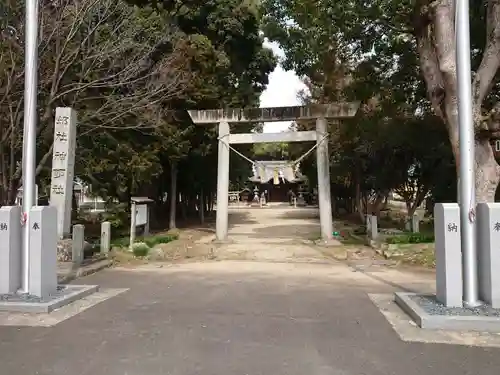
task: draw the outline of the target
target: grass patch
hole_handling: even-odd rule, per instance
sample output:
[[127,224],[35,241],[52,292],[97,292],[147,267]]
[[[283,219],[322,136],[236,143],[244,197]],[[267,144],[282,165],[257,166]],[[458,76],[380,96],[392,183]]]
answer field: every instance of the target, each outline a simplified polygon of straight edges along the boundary
[[[139,237],[135,240],[139,243],[144,243],[150,248],[154,247],[155,245],[168,243],[178,239],[179,238],[179,234],[175,232],[167,234],[162,234],[154,235],[146,237]],[[111,247],[128,248],[130,243],[130,237],[123,237],[115,239],[111,242]]]
[[179,236],[175,234],[168,234],[166,235],[160,235],[147,237],[142,239],[142,241],[152,248],[156,245],[161,244],[165,244],[173,241],[178,239]]
[[411,244],[426,243],[430,243],[434,242],[434,235],[430,233],[408,233],[410,234],[405,234],[389,237],[386,239],[386,243],[391,244]]
[[367,241],[350,236],[349,237],[345,237],[340,240],[342,244],[349,245],[365,245],[365,242]]
[[436,262],[434,249],[432,248],[425,248],[417,250],[409,250],[404,252],[400,255],[393,258],[398,260],[404,264],[420,266],[428,268],[435,268]]

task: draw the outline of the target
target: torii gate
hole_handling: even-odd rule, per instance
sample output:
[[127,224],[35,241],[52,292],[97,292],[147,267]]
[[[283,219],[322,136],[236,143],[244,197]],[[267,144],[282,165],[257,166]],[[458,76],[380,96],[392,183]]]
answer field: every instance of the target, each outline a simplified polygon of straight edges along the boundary
[[[321,235],[323,241],[327,242],[333,239],[333,224],[331,204],[329,159],[328,152],[328,146],[327,119],[339,120],[353,117],[359,108],[360,102],[350,102],[346,103],[317,104],[301,106],[237,109],[192,110],[188,112],[193,122],[201,125],[218,124],[218,160],[216,230],[216,240],[226,242],[228,234],[229,182],[229,168],[230,144],[291,142],[316,141],[317,166],[318,178],[318,197],[320,213]],[[295,120],[316,120],[316,131],[307,131],[272,133],[249,133],[231,134],[229,124],[234,123],[275,122],[290,121]]]

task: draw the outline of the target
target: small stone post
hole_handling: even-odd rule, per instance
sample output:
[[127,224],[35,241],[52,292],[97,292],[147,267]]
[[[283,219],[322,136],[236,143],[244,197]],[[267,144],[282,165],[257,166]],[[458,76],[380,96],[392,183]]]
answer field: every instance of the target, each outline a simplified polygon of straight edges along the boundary
[[101,224],[101,237],[100,250],[101,254],[106,254],[108,253],[110,249],[111,239],[111,223],[106,221]]
[[145,237],[149,236],[150,230],[150,210],[151,212],[150,205],[148,204],[146,204],[146,222],[144,225],[144,237]]
[[78,224],[73,226],[72,241],[72,260],[73,264],[77,265],[81,265],[83,261],[84,257],[84,225]]
[[21,206],[5,206],[0,208],[0,294],[5,294],[14,293],[21,287],[21,223],[20,225],[21,210]]
[[378,229],[377,216],[373,215],[371,215],[369,222],[369,231],[370,237],[372,240],[376,240],[378,236]]
[[478,258],[479,294],[481,299],[489,304],[494,308],[500,308],[500,253],[499,249],[500,239],[500,203],[479,203],[477,207],[478,253]]
[[460,212],[458,203],[436,203],[434,210],[435,253],[436,255],[436,299],[447,307],[463,307],[463,295],[461,239]]
[[29,268],[30,266],[29,281],[29,293],[40,298],[45,298],[57,291],[57,226],[57,208],[53,206],[35,206],[31,210],[28,216],[30,247]]
[[418,233],[420,232],[419,228],[420,220],[418,216],[419,215],[414,214],[411,219],[411,229],[413,233]]

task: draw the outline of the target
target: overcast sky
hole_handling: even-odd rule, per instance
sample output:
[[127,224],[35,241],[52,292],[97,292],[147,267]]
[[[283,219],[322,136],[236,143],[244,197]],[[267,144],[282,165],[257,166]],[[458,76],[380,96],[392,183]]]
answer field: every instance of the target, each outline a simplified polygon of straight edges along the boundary
[[[260,107],[266,107],[291,106],[301,104],[298,98],[299,91],[305,88],[305,86],[294,71],[285,71],[278,65],[276,69],[269,75],[269,83],[266,90],[261,94],[260,101]],[[279,132],[287,130],[291,123],[292,122],[276,122],[272,123],[265,123],[264,128],[264,132]],[[265,42],[264,45],[271,48],[278,57],[283,57],[283,52],[276,43]]]

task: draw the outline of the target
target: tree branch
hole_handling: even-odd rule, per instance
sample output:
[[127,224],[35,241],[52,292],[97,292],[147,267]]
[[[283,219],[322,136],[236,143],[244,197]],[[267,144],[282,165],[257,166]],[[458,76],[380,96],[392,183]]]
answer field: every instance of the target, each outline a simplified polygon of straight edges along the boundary
[[487,5],[486,26],[486,42],[485,47],[480,65],[474,77],[472,85],[474,117],[476,126],[480,126],[481,108],[484,100],[491,90],[494,80],[500,66],[500,0],[489,0]]

